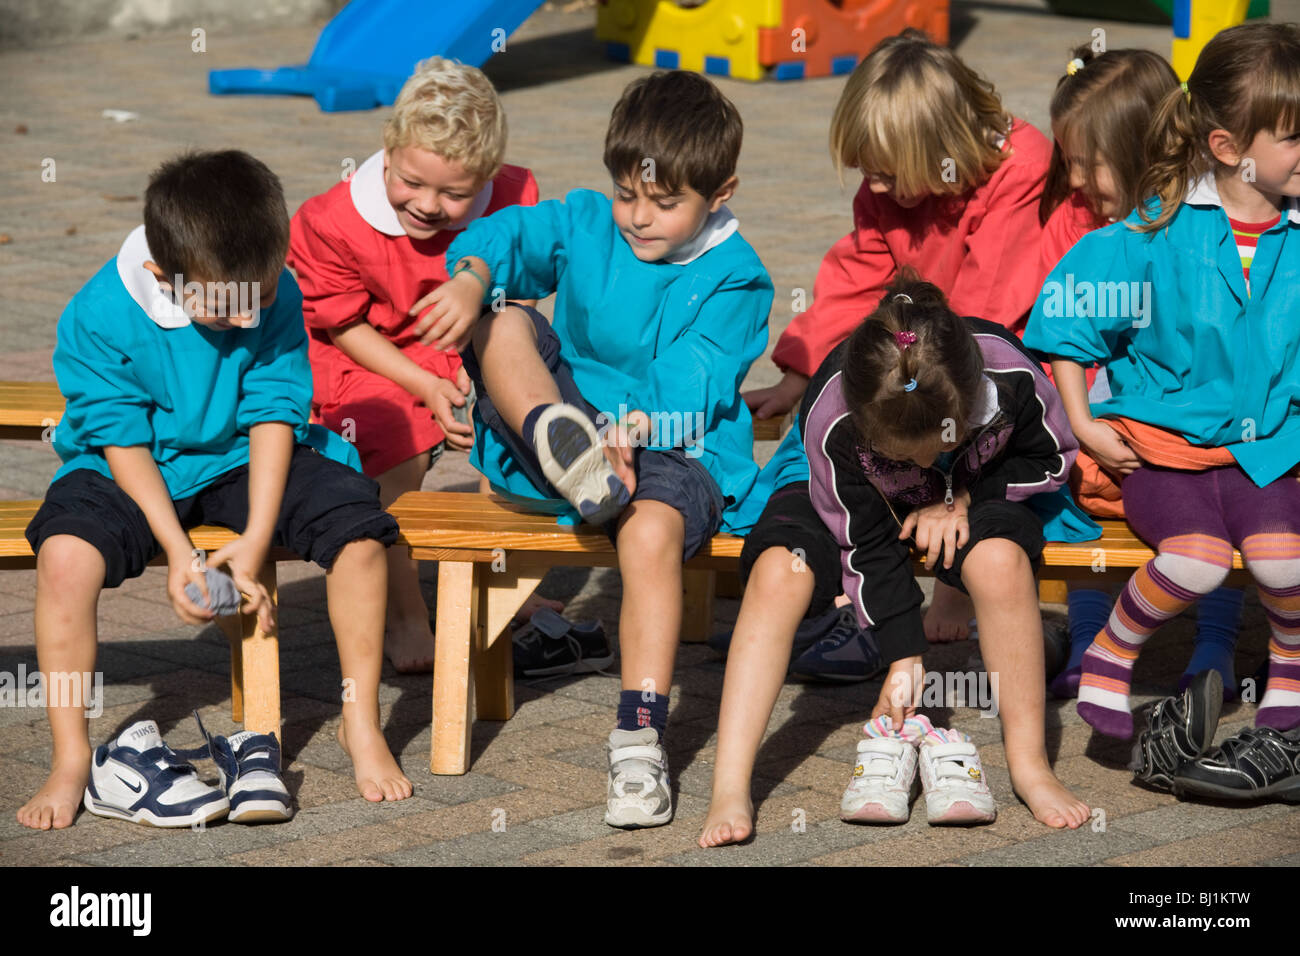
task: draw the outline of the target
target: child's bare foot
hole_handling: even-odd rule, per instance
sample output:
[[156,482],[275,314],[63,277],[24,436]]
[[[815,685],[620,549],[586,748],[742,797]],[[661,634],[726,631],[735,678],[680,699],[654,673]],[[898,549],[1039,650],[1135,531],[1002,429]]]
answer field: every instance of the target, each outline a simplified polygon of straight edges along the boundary
[[17,811],[17,820],[26,827],[43,830],[66,828],[73,823],[89,779],[91,754],[88,750],[83,757],[56,761],[45,783],[35,796]]
[[426,616],[422,614],[412,619],[394,619],[389,621],[385,629],[384,648],[385,656],[399,673],[428,673],[432,671],[434,659],[434,636]]
[[975,615],[972,601],[968,596],[957,589],[936,580],[930,605],[923,618],[923,628],[927,640],[932,643],[946,643],[967,639],[970,634],[969,623]]
[[753,805],[750,799],[746,796],[729,797],[725,795],[715,795],[711,802],[698,842],[702,848],[707,848],[742,842],[752,834]]
[[412,795],[413,785],[401,770],[379,728],[360,721],[349,722],[345,719],[339,726],[338,741],[353,762],[356,783],[364,799],[373,802],[404,800]]
[[1037,819],[1050,827],[1076,829],[1090,818],[1090,809],[1061,784],[1048,767],[1045,766],[1011,771],[1013,790],[1025,803]]
[[511,628],[518,628],[526,625],[536,611],[542,608],[548,608],[558,613],[562,613],[565,607],[564,602],[557,600],[544,598],[534,594],[527,599],[517,613],[511,620]]

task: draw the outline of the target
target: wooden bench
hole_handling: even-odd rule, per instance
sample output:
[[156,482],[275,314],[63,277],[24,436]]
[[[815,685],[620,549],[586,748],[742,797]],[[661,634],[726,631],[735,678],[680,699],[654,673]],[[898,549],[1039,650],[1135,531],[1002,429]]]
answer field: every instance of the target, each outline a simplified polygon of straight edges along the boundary
[[[434,774],[459,774],[468,771],[472,719],[508,720],[514,710],[512,652],[508,622],[551,566],[616,566],[616,554],[607,536],[597,528],[557,526],[553,517],[536,514],[492,495],[439,492],[413,492],[400,497],[391,508],[414,559],[439,561],[432,737],[430,768]],[[1083,544],[1049,543],[1044,551],[1041,581],[1061,584],[1069,580],[1121,582],[1154,555],[1123,522],[1105,521],[1103,538]],[[686,565],[688,579],[722,570],[734,570],[744,539],[720,534]],[[709,626],[713,615],[692,598],[689,580],[683,621]],[[1234,556],[1234,568],[1242,568],[1240,554]],[[918,559],[917,573],[927,573]]]

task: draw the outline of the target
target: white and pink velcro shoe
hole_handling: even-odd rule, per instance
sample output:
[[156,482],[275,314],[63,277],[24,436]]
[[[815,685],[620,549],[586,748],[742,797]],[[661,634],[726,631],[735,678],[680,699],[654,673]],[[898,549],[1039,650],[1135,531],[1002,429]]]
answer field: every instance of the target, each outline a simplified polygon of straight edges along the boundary
[[902,733],[895,731],[888,715],[870,721],[863,727],[864,739],[858,742],[853,777],[841,800],[841,819],[847,822],[886,823],[903,823],[909,819],[911,800],[915,792],[918,764],[916,741],[929,727],[928,720],[924,728],[914,725],[914,719],[906,720]]
[[926,804],[928,822],[932,825],[957,825],[993,822],[996,818],[996,808],[993,796],[986,782],[976,747],[967,735],[957,730],[931,727],[920,739],[918,748],[920,777]]

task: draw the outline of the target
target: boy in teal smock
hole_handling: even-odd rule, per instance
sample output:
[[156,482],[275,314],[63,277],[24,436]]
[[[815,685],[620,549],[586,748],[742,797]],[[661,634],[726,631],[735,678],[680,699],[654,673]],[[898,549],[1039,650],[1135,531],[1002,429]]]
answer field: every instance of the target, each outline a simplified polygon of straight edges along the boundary
[[[164,164],[152,177],[145,199],[144,224],[129,235],[120,250],[76,295],[60,318],[53,364],[67,407],[54,439],[63,463],[25,534],[37,556],[36,645],[42,675],[92,672],[96,655],[96,608],[100,591],[139,575],[158,553],[167,555],[169,600],[183,622],[198,625],[212,621],[203,563],[185,529],[207,522],[239,530],[238,539],[205,558],[208,568],[225,567],[265,631],[273,628],[274,602],[257,578],[270,547],[286,547],[327,569],[327,594],[343,672],[353,686],[344,699],[340,739],[353,759],[359,791],[373,801],[404,799],[412,790],[381,736],[378,703],[386,587],[385,546],[397,539],[396,521],[380,508],[376,483],[360,473],[357,455],[342,439],[308,421],[312,382],[298,286],[284,265],[290,227],[280,182],[266,166],[242,152],[188,154]],[[197,781],[182,781],[151,721],[134,747],[110,746],[127,763],[139,763],[118,803],[93,787],[88,725],[81,702],[49,700],[47,710],[53,737],[52,770],[43,788],[18,813],[19,821],[38,830],[70,826],[83,793],[92,812],[166,826],[183,825],[187,804],[175,796],[197,790]],[[186,595],[187,584],[198,590],[202,603]]]
[[[697,74],[670,71],[629,85],[613,112],[603,157],[614,182],[614,199],[583,189],[533,207],[506,208],[471,225],[447,250],[458,271],[416,308],[433,307],[422,321],[428,340],[450,344],[472,336],[464,363],[478,390],[474,463],[502,493],[606,527],[616,546],[623,584],[620,630],[622,684],[617,727],[611,735],[607,823],[620,827],[658,826],[671,820],[672,808],[662,742],[682,613],[682,565],[719,530],[744,531],[763,503],[746,500],[758,472],[752,457],[752,422],[738,389],[750,365],[765,348],[773,284],[724,203],[734,194],[742,125],[734,105]],[[554,327],[535,311],[512,306],[479,314],[483,304],[503,297],[540,298],[556,293]]]

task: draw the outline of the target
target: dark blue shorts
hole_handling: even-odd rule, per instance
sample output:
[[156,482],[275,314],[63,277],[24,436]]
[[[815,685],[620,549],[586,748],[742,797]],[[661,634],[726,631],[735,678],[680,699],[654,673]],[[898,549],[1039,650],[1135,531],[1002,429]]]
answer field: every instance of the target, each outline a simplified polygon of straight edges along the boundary
[[[350,467],[323,456],[308,446],[296,445],[271,546],[285,548],[329,570],[345,544],[357,539],[375,539],[387,546],[397,541],[397,521],[379,506],[379,484]],[[140,507],[115,482],[90,468],[71,471],[49,487],[44,502],[24,532],[34,554],[50,536],[66,534],[86,540],[102,554],[106,563],[105,588],[117,587],[124,579],[138,577],[161,550]],[[246,464],[224,474],[196,494],[173,501],[180,524],[187,529],[207,523],[242,532],[248,519],[248,468]]]
[[[676,449],[665,451],[642,449],[637,452],[634,463],[637,485],[632,500],[655,500],[675,508],[685,520],[684,561],[693,556],[719,530],[724,506],[722,493],[716,482],[699,461]],[[469,345],[461,354],[465,369],[474,384],[477,395],[477,413],[483,423],[510,449],[512,457],[540,494],[557,499],[562,497],[545,477],[533,445],[510,430],[495,407],[483,381],[473,348]],[[536,331],[538,352],[551,374],[564,401],[582,410],[599,430],[601,425],[599,411],[586,401],[576,385],[571,370],[560,354],[560,340],[545,317],[535,309],[511,303],[529,314]],[[612,522],[605,527],[612,540],[616,535],[616,523]]]

